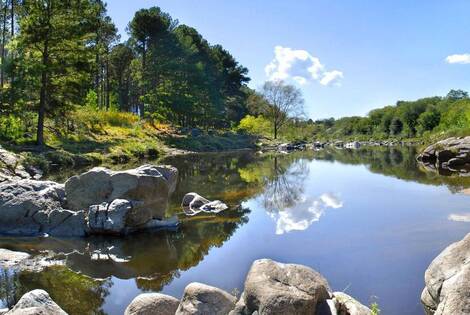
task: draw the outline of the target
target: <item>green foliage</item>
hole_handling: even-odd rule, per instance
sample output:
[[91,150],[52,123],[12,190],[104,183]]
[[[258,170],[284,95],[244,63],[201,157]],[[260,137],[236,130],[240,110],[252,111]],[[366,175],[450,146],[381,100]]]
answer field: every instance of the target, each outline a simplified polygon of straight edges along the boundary
[[377,302],[373,302],[370,306],[371,311],[371,315],[380,315],[381,311],[379,308],[379,306]]
[[250,134],[257,135],[261,135],[265,136],[270,135],[273,128],[271,121],[265,118],[262,115],[255,117],[256,116],[246,115],[240,122],[236,129],[243,131]]
[[93,90],[89,90],[86,96],[85,101],[85,106],[92,111],[97,111],[99,107],[98,106],[98,97],[97,93]]
[[394,138],[403,139],[420,136],[428,138],[435,134],[444,132],[448,135],[450,131],[455,134],[466,135],[465,130],[470,129],[470,100],[467,92],[459,90],[451,90],[446,97],[431,97],[419,99],[415,101],[398,101],[395,106],[388,106],[370,111],[367,117],[346,117],[328,122],[328,126],[325,121],[316,121],[315,124],[318,125],[315,132],[315,136],[320,139],[334,139],[351,138],[359,140]]
[[0,138],[4,140],[16,140],[23,136],[25,131],[25,127],[20,117],[15,116],[10,114],[11,115],[0,116]]

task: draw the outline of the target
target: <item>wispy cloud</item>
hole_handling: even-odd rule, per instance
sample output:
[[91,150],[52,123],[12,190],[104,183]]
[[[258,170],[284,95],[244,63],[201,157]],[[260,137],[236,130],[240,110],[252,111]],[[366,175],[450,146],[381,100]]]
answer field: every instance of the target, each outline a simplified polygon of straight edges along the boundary
[[447,63],[452,64],[470,64],[470,54],[456,54],[448,56],[446,59],[445,59]]
[[340,86],[340,81],[344,76],[342,72],[338,70],[327,71],[319,59],[305,50],[295,50],[288,47],[276,46],[274,50],[275,57],[265,68],[266,75],[269,80],[292,80],[301,85],[304,85],[312,81],[318,81],[322,86],[335,85]]

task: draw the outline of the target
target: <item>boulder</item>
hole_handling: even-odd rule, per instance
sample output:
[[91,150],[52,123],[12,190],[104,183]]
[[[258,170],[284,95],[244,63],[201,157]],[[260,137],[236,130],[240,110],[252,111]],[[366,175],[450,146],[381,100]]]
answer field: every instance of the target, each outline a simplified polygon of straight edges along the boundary
[[162,166],[144,165],[135,169],[124,171],[113,171],[103,168],[95,168],[83,174],[70,178],[65,184],[65,190],[67,197],[67,203],[69,208],[76,211],[87,209],[93,205],[98,205],[104,202],[109,203],[116,199],[125,199],[133,202],[134,206],[129,213],[127,221],[127,226],[137,226],[142,225],[155,218],[159,219],[163,218],[168,204],[169,195],[173,192],[176,186],[177,178],[177,172],[176,168],[169,166]]
[[175,315],[202,315],[206,314],[221,315],[227,315],[235,306],[236,298],[228,293],[220,289],[200,283],[191,283],[185,288],[183,297]]
[[212,213],[218,213],[227,209],[227,205],[222,202],[218,200],[210,201],[196,193],[192,192],[193,193],[187,193],[183,198],[181,206],[182,206],[183,210],[186,214],[191,216],[197,214],[201,212]]
[[371,315],[371,310],[350,296],[342,292],[334,292],[333,295],[333,303],[338,315]]
[[[65,195],[64,186],[50,181],[20,180],[0,183],[0,234],[25,236],[30,235],[47,234],[67,236],[80,236],[84,235],[84,214],[66,210],[63,207],[65,203]],[[59,226],[66,227],[65,229],[58,228]]]
[[417,160],[425,165],[428,169],[439,170],[443,169],[453,171],[453,172],[470,168],[470,137],[457,138],[453,137],[438,142],[427,147],[418,155]]
[[427,314],[451,315],[452,314],[470,314],[470,263],[470,233],[464,239],[449,246],[439,255],[433,261],[425,272],[425,287],[421,296],[421,300]]
[[30,256],[30,255],[26,253],[14,251],[9,250],[0,248],[0,268],[10,268],[15,266],[19,264],[23,261],[31,257]]
[[255,312],[266,315],[271,314],[305,314],[314,315],[317,305],[323,303],[330,298],[330,290],[326,279],[317,272],[312,269],[305,266],[293,264],[283,264],[267,259],[262,259],[254,262],[246,278],[244,292],[241,299],[237,304],[237,308],[230,314],[251,314]]
[[167,295],[156,293],[147,293],[145,294],[141,294],[136,297],[125,310],[125,315],[152,315],[156,314],[163,315],[174,315],[179,305],[179,301],[175,298]]
[[49,295],[46,291],[37,289],[29,292],[23,295],[18,302],[6,315],[67,315],[67,313],[63,310],[51,299]]

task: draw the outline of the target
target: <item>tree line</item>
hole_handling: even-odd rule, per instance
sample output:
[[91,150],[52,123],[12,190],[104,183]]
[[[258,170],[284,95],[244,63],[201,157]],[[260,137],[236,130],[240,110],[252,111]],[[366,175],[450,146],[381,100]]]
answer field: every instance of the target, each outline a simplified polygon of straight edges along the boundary
[[440,132],[454,132],[458,131],[462,132],[470,128],[470,100],[468,92],[461,90],[452,90],[444,97],[437,96],[419,99],[415,101],[399,101],[394,105],[386,106],[382,108],[371,110],[366,117],[362,117],[356,116],[337,119],[332,118],[319,120],[310,123],[315,126],[312,132],[316,137],[334,139],[332,138],[357,137],[367,137],[375,139],[396,138],[410,138],[426,136],[433,133]]
[[250,92],[246,85],[249,81],[248,70],[237,62],[233,56],[220,45],[211,45],[196,29],[182,24],[157,7],[139,10],[128,24],[127,31],[129,38],[125,41],[121,41],[117,28],[107,13],[106,2],[99,0],[0,0],[0,124],[8,131],[8,124],[21,123],[26,130],[34,131],[37,144],[44,145],[44,129],[48,120],[54,125],[68,125],[67,118],[71,112],[84,107],[98,111],[111,110],[137,113],[142,119],[163,121],[182,126],[196,126],[204,128],[228,128],[237,124],[248,112],[246,101]]

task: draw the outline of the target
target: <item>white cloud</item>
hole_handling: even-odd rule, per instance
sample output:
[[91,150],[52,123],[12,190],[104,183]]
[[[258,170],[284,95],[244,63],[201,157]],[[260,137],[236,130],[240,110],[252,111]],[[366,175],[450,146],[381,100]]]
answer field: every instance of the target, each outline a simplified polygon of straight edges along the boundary
[[320,81],[320,84],[326,86],[330,84],[340,85],[340,81],[343,77],[343,73],[339,71],[335,70],[329,72],[325,72],[323,77]]
[[450,64],[469,64],[470,62],[470,54],[453,54],[455,55],[451,55],[446,58],[446,62]]
[[322,85],[326,86],[332,84],[339,85],[339,82],[344,76],[342,72],[338,70],[326,71],[324,65],[322,65],[319,59],[305,50],[295,50],[288,47],[276,46],[274,50],[275,57],[265,68],[266,75],[269,80],[287,80],[291,79],[301,85],[304,85],[311,81],[317,81]]
[[276,220],[276,234],[280,235],[294,231],[301,231],[305,230],[315,222],[319,221],[321,217],[328,208],[338,209],[343,207],[343,202],[335,195],[330,193],[326,193],[311,202],[311,206],[308,206],[307,199],[292,207],[283,209],[276,213],[271,215],[272,218]]

